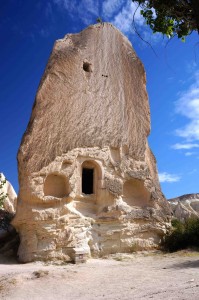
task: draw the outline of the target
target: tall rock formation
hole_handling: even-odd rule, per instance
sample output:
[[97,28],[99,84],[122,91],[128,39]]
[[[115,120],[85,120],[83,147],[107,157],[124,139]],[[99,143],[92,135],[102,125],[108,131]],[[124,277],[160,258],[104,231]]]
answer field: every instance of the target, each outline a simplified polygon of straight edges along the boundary
[[18,154],[18,165],[20,186],[17,213],[13,223],[19,232],[21,241],[19,252],[19,259],[24,262],[40,259],[57,259],[71,260],[74,252],[97,256],[109,253],[130,251],[135,244],[141,249],[158,247],[162,236],[169,226],[170,216],[170,209],[161,191],[156,170],[156,161],[146,141],[150,131],[150,116],[146,85],[145,71],[130,43],[112,24],[104,23],[91,26],[78,34],[67,34],[64,39],[56,41],[38,90],[30,121],[22,141]]

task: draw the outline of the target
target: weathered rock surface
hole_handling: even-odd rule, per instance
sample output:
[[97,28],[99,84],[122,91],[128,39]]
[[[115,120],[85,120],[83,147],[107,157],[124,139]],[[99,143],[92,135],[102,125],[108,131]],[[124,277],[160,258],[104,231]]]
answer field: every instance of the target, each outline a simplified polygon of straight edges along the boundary
[[173,212],[173,216],[183,222],[189,218],[191,218],[195,217],[199,218],[199,194],[188,194],[174,198],[168,200]]
[[[3,209],[9,212],[10,213],[15,213],[16,209],[17,197],[17,195],[13,187],[9,181],[7,179],[6,182],[1,189],[0,192],[2,192],[7,196],[4,201],[3,205]],[[3,173],[1,173],[1,179],[4,180],[5,180],[5,177]]]
[[[0,209],[0,254],[2,254],[6,256],[11,256],[16,255],[19,244],[19,237],[14,228],[10,223],[10,222],[14,216],[16,209],[17,195],[13,187],[10,182],[6,180],[5,184],[4,184],[0,190],[0,192],[7,196],[4,201],[2,209]],[[1,182],[5,180],[5,176],[1,172]]]
[[14,215],[2,209],[0,209],[0,255],[7,256],[16,256],[19,244],[19,236],[14,228],[10,223]]
[[40,259],[71,259],[75,249],[84,249],[88,256],[98,256],[109,253],[122,252],[130,252],[135,244],[142,249],[158,248],[162,236],[170,225],[170,208],[161,191],[158,179],[155,159],[147,143],[147,137],[150,131],[150,117],[144,68],[126,37],[110,24],[105,23],[91,26],[78,34],[69,34],[63,39],[56,42],[39,87],[29,124],[18,153],[18,163],[20,190],[16,216],[13,223],[19,232],[21,242],[19,250],[19,259],[25,262]]

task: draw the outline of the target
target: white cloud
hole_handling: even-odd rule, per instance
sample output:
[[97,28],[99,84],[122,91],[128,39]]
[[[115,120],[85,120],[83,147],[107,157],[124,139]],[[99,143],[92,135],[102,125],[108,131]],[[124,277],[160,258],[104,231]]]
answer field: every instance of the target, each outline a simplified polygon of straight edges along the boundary
[[[90,22],[92,16],[101,16],[103,21],[105,17],[105,19],[113,24],[124,33],[128,34],[129,33],[134,33],[133,26],[133,16],[135,9],[136,11],[137,5],[129,0],[107,0],[103,1],[101,11],[100,8],[100,0],[82,0],[80,1],[76,0],[70,1],[72,0],[53,0],[54,3],[60,7],[65,9],[73,18],[76,17],[80,18],[86,25]],[[135,22],[138,26],[143,26],[145,21],[143,17],[140,14],[140,7],[136,13],[134,18]]]
[[72,1],[68,0],[53,0],[53,2],[59,6],[64,8],[68,11],[70,12],[74,10],[77,3],[76,4],[76,0]]
[[178,175],[174,174],[170,174],[166,172],[161,172],[163,173],[159,173],[159,180],[161,183],[166,182],[173,183],[171,182],[176,182],[180,181],[181,177]]
[[46,29],[42,28],[39,32],[42,37],[47,38],[50,34],[50,32]]
[[140,13],[141,9],[138,5],[131,1],[126,0],[125,3],[117,14],[114,12],[110,20],[115,26],[125,34],[128,35],[136,35],[140,37],[142,41],[143,41],[150,45],[155,44],[161,40],[163,35],[159,33],[153,34],[152,31],[146,23],[145,19],[144,18]]
[[188,140],[199,140],[199,120],[194,120],[189,123],[183,128],[179,129],[176,130],[176,133],[178,136],[186,138]]
[[144,20],[140,13],[140,8],[137,8],[137,5],[135,3],[127,1],[126,5],[125,5],[119,13],[115,16],[113,20],[113,24],[117,27],[123,32],[126,33],[130,33],[134,32],[133,23],[133,15],[135,11],[137,9],[136,14],[135,12],[134,20],[137,26],[143,26],[145,21]]
[[122,8],[122,6],[125,4],[126,0],[105,0],[104,2],[103,0],[102,9],[102,17],[111,17],[115,14],[119,12],[118,11]]
[[186,151],[185,156],[191,156],[195,154],[194,152],[187,152]]
[[74,1],[68,0],[53,0],[54,3],[60,7],[65,9],[71,16],[73,18],[77,18],[81,19],[84,24],[87,25],[91,24],[93,20],[93,17],[95,17],[99,16],[99,0],[80,0],[82,1],[76,0],[72,0]]
[[95,0],[82,0],[80,7],[79,5],[80,9],[85,9],[85,7],[88,11],[89,12],[94,15],[97,16],[99,15],[99,1]]
[[140,13],[141,8],[136,4],[130,0],[81,0],[51,0],[59,7],[68,12],[73,19],[80,19],[86,25],[90,24],[100,16],[104,22],[105,21],[110,22],[114,25],[126,35],[134,34],[135,36],[137,30],[142,39],[150,44],[158,43],[162,34],[153,34],[145,20]]
[[49,1],[46,5],[45,12],[46,17],[49,17],[53,15],[52,8],[52,6],[50,2]]
[[155,44],[160,42],[161,40],[162,44],[166,43],[166,38],[165,40],[162,34],[157,32],[156,34],[152,33],[151,29],[148,28],[150,27],[145,26],[145,30],[143,27],[143,31],[141,33],[141,37],[142,37],[144,41],[148,42],[150,44]]
[[172,144],[171,148],[179,150],[180,149],[186,149],[199,148],[199,144],[195,143],[177,143],[173,145]]
[[198,173],[198,170],[196,169],[191,170],[189,173],[188,171],[188,175],[191,175],[195,173]]
[[190,59],[188,63],[186,63],[186,68],[188,73],[193,74],[197,69],[197,64],[195,60],[191,60],[190,62]]
[[176,134],[179,136],[183,137],[187,140],[190,141],[199,140],[199,72],[196,72],[194,77],[194,83],[190,86],[188,90],[181,94],[179,99],[176,103],[176,112],[189,119],[189,120],[188,124],[183,127],[176,130]]

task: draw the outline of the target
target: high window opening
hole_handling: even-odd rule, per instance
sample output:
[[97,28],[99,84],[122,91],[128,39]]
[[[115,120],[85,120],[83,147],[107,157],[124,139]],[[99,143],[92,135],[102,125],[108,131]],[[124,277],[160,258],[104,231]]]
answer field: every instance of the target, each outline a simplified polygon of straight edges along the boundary
[[91,72],[92,71],[91,66],[91,64],[87,62],[84,62],[83,65],[83,70],[86,72]]
[[82,171],[82,193],[87,194],[93,194],[94,192],[94,169],[92,168],[83,168]]

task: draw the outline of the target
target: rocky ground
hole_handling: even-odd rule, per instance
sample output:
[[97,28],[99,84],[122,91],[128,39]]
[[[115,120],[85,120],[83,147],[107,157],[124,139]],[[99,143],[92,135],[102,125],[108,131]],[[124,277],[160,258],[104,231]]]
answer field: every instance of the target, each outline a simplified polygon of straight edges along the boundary
[[4,300],[17,299],[23,300],[56,299],[80,300],[107,299],[117,300],[136,299],[181,299],[199,299],[199,252],[182,251],[174,254],[153,253],[119,254],[102,259],[91,259],[87,263],[78,265],[70,264],[55,265],[42,263],[17,264],[15,260],[10,260],[0,257],[0,299]]

